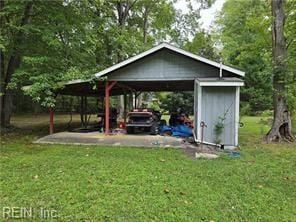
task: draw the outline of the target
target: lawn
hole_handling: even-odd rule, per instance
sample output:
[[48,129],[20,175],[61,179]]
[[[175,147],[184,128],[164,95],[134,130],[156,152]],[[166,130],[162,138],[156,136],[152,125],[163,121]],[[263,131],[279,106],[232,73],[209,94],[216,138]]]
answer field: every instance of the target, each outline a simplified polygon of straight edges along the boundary
[[[13,123],[20,128],[11,133],[2,134],[1,147],[1,179],[0,208],[7,207],[31,207],[35,210],[42,208],[58,211],[58,221],[296,221],[296,144],[264,144],[261,138],[268,129],[267,118],[255,117],[243,117],[244,127],[240,129],[241,158],[231,158],[226,155],[214,160],[195,160],[185,155],[181,150],[171,149],[147,149],[123,147],[119,148],[87,146],[52,145],[44,145],[32,144],[33,140],[47,133],[47,116],[19,116],[13,118]],[[65,116],[58,116],[57,121],[57,130],[63,130],[65,126],[61,123],[68,121]],[[41,221],[40,216],[37,212],[31,220]]]

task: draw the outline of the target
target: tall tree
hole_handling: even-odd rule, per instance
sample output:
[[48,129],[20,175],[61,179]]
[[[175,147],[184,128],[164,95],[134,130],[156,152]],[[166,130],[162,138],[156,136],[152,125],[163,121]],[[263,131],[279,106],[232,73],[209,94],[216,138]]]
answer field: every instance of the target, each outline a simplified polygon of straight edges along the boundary
[[271,129],[268,133],[266,138],[268,142],[275,141],[279,141],[283,139],[289,141],[293,140],[292,129],[292,124],[290,112],[287,102],[286,97],[287,90],[286,86],[287,70],[287,59],[286,42],[284,34],[285,20],[286,19],[285,12],[285,0],[271,0],[271,8],[273,21],[272,26],[272,48],[274,65],[273,66],[273,84],[274,116],[273,125]]
[[[10,117],[12,111],[11,104],[13,101],[11,95],[24,85],[33,85],[27,92],[35,100],[41,103],[45,106],[54,106],[55,100],[54,89],[58,87],[57,82],[77,78],[85,78],[89,76],[86,72],[96,68],[94,53],[94,49],[92,27],[89,20],[90,10],[81,2],[73,1],[69,2],[65,2],[61,0],[47,2],[41,1],[6,1],[4,6],[1,11],[0,15],[4,20],[1,32],[1,44],[3,47],[3,64],[7,71],[5,72],[6,78],[1,78],[2,117],[1,122],[2,126],[9,126],[9,118],[4,118],[5,116]],[[10,101],[10,107],[6,101]],[[16,63],[10,61],[19,61]],[[32,10],[30,7],[32,2]],[[13,69],[8,67],[16,67]],[[18,64],[13,66],[11,64]]]
[[[1,103],[0,101],[1,112],[0,110],[1,116],[0,120],[1,126],[5,127],[9,126],[12,112],[12,102],[13,90],[9,88],[9,84],[15,72],[20,66],[23,54],[23,48],[24,42],[26,38],[25,30],[27,29],[24,27],[30,23],[33,15],[33,9],[34,1],[27,1],[22,10],[21,18],[18,24],[15,25],[19,27],[15,30],[11,30],[13,34],[11,36],[10,43],[11,47],[5,52],[1,48],[1,79],[3,78],[4,81],[1,81]],[[7,18],[4,18],[4,14],[1,13],[1,23],[2,27],[6,25],[9,21]],[[1,0],[1,6],[0,10],[2,11],[5,6],[5,1]],[[5,58],[8,58],[6,63]]]
[[242,87],[241,92],[241,101],[248,104],[250,107],[252,112],[262,111],[268,109],[272,109],[272,83],[270,74],[271,72],[271,60],[270,21],[270,14],[269,3],[266,1],[248,0],[244,1],[238,0],[229,0],[224,3],[221,13],[216,20],[217,24],[217,36],[220,46],[222,46],[221,55],[224,63],[238,67],[246,72],[245,79],[245,87]]
[[[1,63],[1,125],[8,125],[11,114],[12,101],[16,105],[17,100],[13,101],[10,95],[19,91],[23,85],[30,85],[25,92],[44,107],[55,106],[56,101],[54,91],[61,86],[58,82],[76,79],[90,78],[95,73],[117,62],[142,51],[161,39],[165,38],[166,30],[169,30],[174,20],[173,15],[174,9],[170,0],[153,1],[155,5],[146,0],[120,0],[104,1],[100,0],[74,1],[55,0],[51,1],[8,1],[0,0],[1,31],[0,35]],[[144,17],[140,16],[145,5],[147,9]],[[144,26],[143,18],[147,22]]]
[[295,62],[295,49],[296,51],[295,36],[296,32],[295,25],[295,13],[296,5],[294,0],[288,0],[287,2],[279,0],[265,1],[247,0],[249,1],[227,0],[224,5],[221,14],[218,19],[218,33],[223,47],[222,52],[223,57],[228,64],[237,66],[246,71],[246,75],[245,80],[246,86],[242,88],[241,99],[250,105],[253,111],[259,110],[272,109],[272,99],[273,97],[274,118],[274,122],[272,127],[267,136],[267,141],[291,140],[293,137],[291,130],[291,112],[296,106],[295,85],[296,81]]

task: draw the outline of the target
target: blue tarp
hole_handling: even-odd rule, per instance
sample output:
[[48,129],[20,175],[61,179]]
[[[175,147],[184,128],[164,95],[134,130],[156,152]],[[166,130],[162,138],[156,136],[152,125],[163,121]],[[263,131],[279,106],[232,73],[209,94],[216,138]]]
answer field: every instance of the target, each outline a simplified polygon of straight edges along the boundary
[[161,126],[160,128],[160,132],[161,134],[166,133],[170,133],[173,135],[171,136],[180,137],[192,137],[193,135],[192,129],[189,127],[185,125],[179,125],[175,127],[169,126]]

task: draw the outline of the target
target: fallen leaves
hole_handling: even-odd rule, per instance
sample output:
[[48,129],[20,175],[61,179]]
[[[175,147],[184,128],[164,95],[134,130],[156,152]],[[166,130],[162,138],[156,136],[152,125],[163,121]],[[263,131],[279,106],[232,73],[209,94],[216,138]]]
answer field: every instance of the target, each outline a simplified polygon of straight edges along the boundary
[[285,176],[284,175],[283,180],[288,181],[292,180],[293,178],[290,176]]
[[180,195],[185,195],[185,192],[181,191],[180,190]]

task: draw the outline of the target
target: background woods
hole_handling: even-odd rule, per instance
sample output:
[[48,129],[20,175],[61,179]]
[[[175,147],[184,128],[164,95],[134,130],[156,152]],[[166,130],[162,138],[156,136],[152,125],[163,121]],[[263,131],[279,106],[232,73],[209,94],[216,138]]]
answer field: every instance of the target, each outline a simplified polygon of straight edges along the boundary
[[[154,44],[164,41],[170,41],[181,39],[188,41],[188,36],[196,33],[199,28],[197,21],[193,14],[199,10],[190,9],[188,14],[184,14],[174,8],[173,2],[166,0],[157,1],[137,0],[119,0],[105,1],[101,0],[79,1],[65,1],[61,0],[51,1],[11,1],[1,0],[0,14],[1,18],[1,34],[0,38],[1,56],[1,125],[7,127],[10,123],[10,118],[13,111],[32,112],[31,106],[27,107],[22,102],[24,93],[28,95],[36,102],[45,107],[55,106],[56,98],[53,92],[55,88],[60,87],[58,83],[69,80],[87,78],[99,70],[125,59],[150,47]],[[207,1],[203,1],[200,8],[211,6]],[[20,89],[27,85],[31,86],[24,92]],[[191,21],[187,25],[185,31],[183,25],[185,21]],[[28,98],[25,103],[31,103]],[[19,109],[22,104],[23,108]]]

